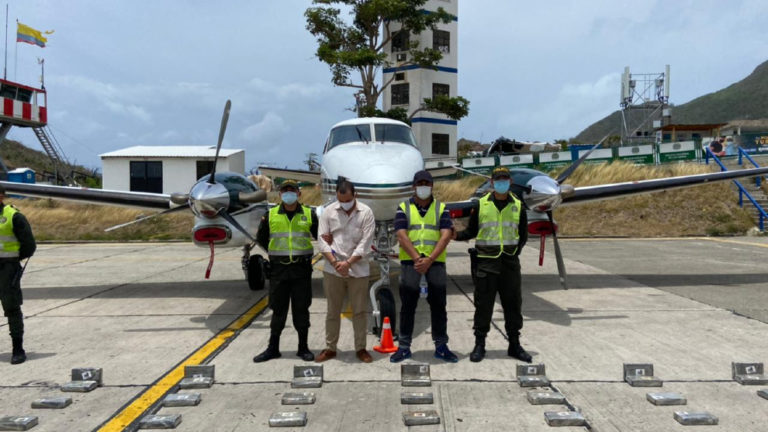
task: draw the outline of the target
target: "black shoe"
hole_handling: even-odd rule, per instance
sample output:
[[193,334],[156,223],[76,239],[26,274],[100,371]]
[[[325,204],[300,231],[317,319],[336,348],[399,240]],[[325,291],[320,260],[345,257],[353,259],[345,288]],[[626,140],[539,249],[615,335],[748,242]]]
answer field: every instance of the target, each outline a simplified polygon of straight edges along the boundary
[[273,359],[281,357],[281,354],[277,349],[267,348],[266,350],[253,358],[253,361],[256,363],[264,362]]
[[507,352],[509,356],[528,363],[532,363],[532,357],[529,353],[524,350],[522,346],[518,343],[519,344],[510,344]]
[[296,354],[296,356],[300,357],[302,360],[307,361],[314,361],[315,357],[313,353],[307,348],[300,348]]
[[483,360],[486,354],[485,346],[477,344],[474,348],[469,357],[471,362],[479,362]]
[[20,350],[14,350],[12,354],[11,362],[10,362],[12,365],[24,363],[25,362],[27,358],[24,350],[22,349]]

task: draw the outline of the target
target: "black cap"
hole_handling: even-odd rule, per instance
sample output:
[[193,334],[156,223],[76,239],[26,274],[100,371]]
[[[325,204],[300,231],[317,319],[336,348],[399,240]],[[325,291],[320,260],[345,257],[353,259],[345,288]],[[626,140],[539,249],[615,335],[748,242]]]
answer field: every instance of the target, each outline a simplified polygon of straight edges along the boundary
[[291,187],[297,190],[299,190],[298,182],[292,179],[285,179],[280,185],[279,190],[281,191],[285,189],[286,188]]
[[420,181],[428,181],[429,183],[433,183],[433,178],[431,174],[427,171],[426,170],[422,170],[417,172],[416,172],[413,179],[413,184],[415,184]]
[[510,172],[508,168],[503,166],[497,166],[492,172],[492,179],[510,178]]

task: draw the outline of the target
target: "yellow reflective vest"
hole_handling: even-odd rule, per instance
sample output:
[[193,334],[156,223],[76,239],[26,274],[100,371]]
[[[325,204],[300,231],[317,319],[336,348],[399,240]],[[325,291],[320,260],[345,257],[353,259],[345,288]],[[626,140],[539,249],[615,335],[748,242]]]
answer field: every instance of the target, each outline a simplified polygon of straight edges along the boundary
[[[510,193],[509,202],[500,212],[489,194],[479,200],[478,231],[475,244],[478,251],[478,257],[487,258],[498,258],[507,248],[507,252],[513,254],[517,249],[519,238],[519,231],[520,213],[522,209],[522,202]],[[514,246],[513,252],[509,252],[509,249]]]
[[[408,236],[414,247],[420,255],[429,256],[434,250],[440,238],[440,233],[439,224],[440,218],[445,208],[445,204],[437,201],[434,198],[423,218],[419,213],[417,206],[413,203],[406,201],[402,202],[399,206],[406,216],[408,227]],[[400,261],[412,260],[412,257],[400,246],[399,257]],[[445,263],[446,259],[446,253],[444,249],[435,261]]]
[[13,232],[13,217],[18,211],[17,209],[10,205],[5,204],[0,219],[0,258],[18,258],[19,256],[20,243]]
[[269,228],[270,238],[268,246],[268,255],[273,256],[288,257],[292,263],[295,257],[306,256],[311,256],[313,253],[313,247],[311,243],[311,227],[312,223],[311,208],[302,205],[290,221],[286,214],[280,212],[281,206],[276,206],[271,209],[269,213]]

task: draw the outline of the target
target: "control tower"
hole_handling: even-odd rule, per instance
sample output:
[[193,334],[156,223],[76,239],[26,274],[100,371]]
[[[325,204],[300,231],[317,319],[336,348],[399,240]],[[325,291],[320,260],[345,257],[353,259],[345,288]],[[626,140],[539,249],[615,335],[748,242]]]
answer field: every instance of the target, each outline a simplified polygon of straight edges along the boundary
[[[413,35],[398,31],[402,27],[396,22],[392,22],[391,27],[393,35],[392,40],[384,49],[388,54],[390,63],[396,66],[383,69],[383,83],[392,82],[383,92],[383,111],[398,107],[405,108],[409,115],[418,109],[424,99],[440,95],[457,96],[458,71],[457,66],[458,0],[429,0],[425,5],[424,13],[435,11],[440,7],[453,16],[453,20],[447,24],[439,23],[434,31],[428,29],[417,35]],[[420,111],[412,119],[412,128],[427,168],[435,166],[441,161],[456,162],[457,152],[457,121],[450,119],[443,114],[427,111]],[[419,48],[430,47],[441,52],[443,57],[436,69],[424,68],[412,63],[407,50],[409,40],[418,43]]]
[[[32,129],[40,142],[43,148],[54,164],[54,168],[58,171],[61,165],[70,165],[63,155],[60,147],[47,129],[47,94],[45,88],[35,88],[3,79],[0,79],[0,142],[4,140],[10,130],[14,126]],[[0,178],[5,179],[8,171],[4,164],[0,160]]]

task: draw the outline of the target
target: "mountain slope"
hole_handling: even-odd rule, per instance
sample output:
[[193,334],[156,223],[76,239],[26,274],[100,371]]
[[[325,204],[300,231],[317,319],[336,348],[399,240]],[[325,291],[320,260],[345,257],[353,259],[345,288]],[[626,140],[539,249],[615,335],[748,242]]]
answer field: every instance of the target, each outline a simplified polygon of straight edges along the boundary
[[[679,124],[724,123],[733,120],[768,118],[768,61],[758,65],[751,74],[742,80],[723,89],[700,97],[679,106],[672,106],[672,123]],[[596,141],[608,134],[620,135],[621,114],[618,110],[588,127],[576,136],[575,140],[579,142],[589,142]]]

